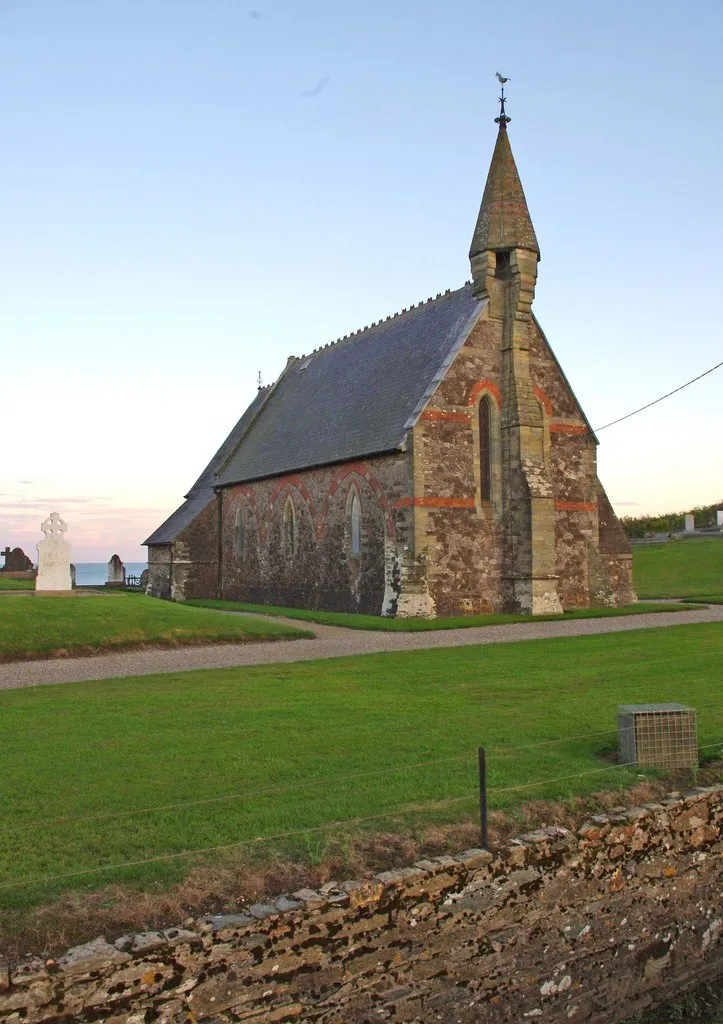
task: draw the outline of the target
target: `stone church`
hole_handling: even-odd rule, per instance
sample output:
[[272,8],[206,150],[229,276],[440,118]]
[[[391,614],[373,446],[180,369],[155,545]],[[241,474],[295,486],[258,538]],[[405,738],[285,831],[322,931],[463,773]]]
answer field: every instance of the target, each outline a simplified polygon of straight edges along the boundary
[[394,616],[427,616],[509,611],[539,614],[592,605],[619,605],[634,601],[630,546],[596,474],[596,438],[532,310],[540,250],[508,138],[508,118],[503,112],[470,251],[472,281],[300,357],[291,357],[277,382],[259,392],[187,495],[183,504],[148,538],[150,595],[177,600],[206,597]]

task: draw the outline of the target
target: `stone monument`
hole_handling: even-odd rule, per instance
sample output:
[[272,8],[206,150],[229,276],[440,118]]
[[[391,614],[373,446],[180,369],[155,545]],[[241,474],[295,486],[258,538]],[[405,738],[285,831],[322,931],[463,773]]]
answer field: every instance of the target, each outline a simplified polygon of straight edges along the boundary
[[107,586],[118,587],[123,587],[125,584],[125,567],[118,554],[114,554],[108,563]]
[[70,592],[72,588],[70,561],[71,546],[64,536],[68,528],[66,523],[57,512],[53,512],[40,526],[46,537],[36,545],[38,553],[38,571],[35,583],[35,591],[63,591]]
[[719,527],[723,527],[723,510],[716,510],[716,525]]
[[685,532],[694,532],[695,528],[694,514],[685,514]]
[[32,571],[33,567],[32,561],[19,546],[11,550],[8,545],[4,550],[0,552],[5,558],[5,564],[0,571],[13,572],[25,572]]

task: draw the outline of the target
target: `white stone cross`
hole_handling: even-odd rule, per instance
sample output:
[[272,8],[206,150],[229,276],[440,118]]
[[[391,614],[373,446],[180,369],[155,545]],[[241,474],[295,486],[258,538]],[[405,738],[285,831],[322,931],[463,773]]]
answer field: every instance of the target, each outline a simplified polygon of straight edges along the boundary
[[38,553],[38,570],[35,583],[35,591],[72,591],[72,582],[70,564],[71,544],[63,537],[69,528],[58,512],[53,512],[41,524],[41,529],[45,536],[36,546]]

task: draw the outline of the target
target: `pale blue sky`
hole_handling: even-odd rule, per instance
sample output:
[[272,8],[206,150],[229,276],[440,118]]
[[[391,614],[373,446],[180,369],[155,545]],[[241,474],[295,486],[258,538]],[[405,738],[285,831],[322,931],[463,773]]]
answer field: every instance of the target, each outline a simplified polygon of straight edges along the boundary
[[[298,355],[468,278],[468,247],[495,138],[496,69],[509,76],[510,136],[542,251],[535,310],[593,425],[599,425],[670,389],[723,358],[720,325],[723,152],[723,6],[719,0],[612,0],[608,3],[369,0],[0,0],[0,336],[2,348],[0,543],[22,543],[32,554],[40,519],[55,507],[69,518],[76,560],[144,557],[139,544],[178,502],[253,395],[259,369],[267,383],[277,377],[290,353]],[[722,370],[659,407],[601,434],[600,475],[620,513],[685,507],[723,497],[720,449]]]

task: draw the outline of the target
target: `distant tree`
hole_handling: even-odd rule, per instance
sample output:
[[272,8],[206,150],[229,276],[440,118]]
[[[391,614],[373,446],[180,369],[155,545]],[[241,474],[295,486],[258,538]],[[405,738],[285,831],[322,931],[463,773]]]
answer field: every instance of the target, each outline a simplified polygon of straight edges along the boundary
[[708,506],[696,506],[684,512],[667,513],[655,516],[650,515],[637,517],[625,516],[620,518],[621,525],[630,538],[641,538],[650,533],[674,533],[684,530],[685,514],[694,514],[696,526],[705,526],[716,525],[716,512],[723,508],[723,500]]

